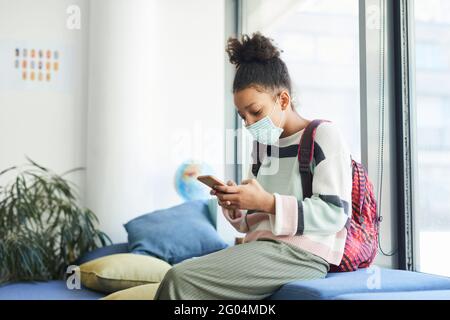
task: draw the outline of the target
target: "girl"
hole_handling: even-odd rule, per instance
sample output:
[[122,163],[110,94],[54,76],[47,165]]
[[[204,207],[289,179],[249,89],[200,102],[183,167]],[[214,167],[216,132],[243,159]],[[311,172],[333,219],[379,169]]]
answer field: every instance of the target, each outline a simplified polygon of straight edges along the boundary
[[330,269],[330,264],[339,265],[343,254],[347,232],[345,226],[349,222],[352,185],[352,173],[350,152],[339,130],[330,122],[322,123],[316,130],[314,150],[312,197],[303,199],[297,152],[303,131],[310,122],[298,114],[292,102],[292,86],[287,67],[280,57],[280,52],[269,39],[257,32],[250,37],[245,34],[241,39],[229,38],[226,49],[231,63],[237,68],[233,85],[234,102],[238,113],[257,142],[266,145],[274,145],[277,151],[264,157],[256,177],[249,170],[249,176],[240,186],[229,180],[226,186],[215,186],[211,193],[217,197],[225,217],[238,231],[246,233],[243,243],[196,259],[187,260],[172,267],[166,275],[157,291],[155,299],[263,299],[269,297],[283,285],[292,281],[324,278]]

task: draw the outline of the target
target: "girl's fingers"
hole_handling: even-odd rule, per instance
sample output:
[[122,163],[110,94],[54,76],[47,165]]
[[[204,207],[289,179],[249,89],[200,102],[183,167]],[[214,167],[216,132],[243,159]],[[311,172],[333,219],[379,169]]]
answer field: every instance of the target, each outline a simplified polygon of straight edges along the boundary
[[[224,208],[229,210],[233,211],[239,208],[236,207],[238,206],[232,205],[234,204],[229,201],[223,201],[225,202],[218,201],[219,205]],[[233,214],[234,216],[234,213]]]
[[237,196],[233,194],[217,193],[216,194],[217,198],[221,201],[223,202],[226,201],[230,201],[232,202],[237,200]]
[[230,180],[228,180],[226,184],[226,186],[221,186],[217,185],[213,186],[213,190],[216,191],[224,193],[237,193],[238,191],[237,185],[234,181]]
[[232,186],[227,186],[215,185],[214,188],[217,191],[223,193],[230,193],[228,194],[234,193],[238,193],[239,191],[239,186],[234,185]]

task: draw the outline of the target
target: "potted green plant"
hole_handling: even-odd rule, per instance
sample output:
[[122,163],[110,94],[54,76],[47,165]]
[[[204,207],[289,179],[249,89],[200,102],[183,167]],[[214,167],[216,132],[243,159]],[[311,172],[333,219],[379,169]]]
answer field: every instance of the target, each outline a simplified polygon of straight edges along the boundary
[[98,220],[95,214],[90,210],[80,206],[75,184],[63,177],[67,175],[83,168],[73,169],[63,174],[59,175],[27,158],[28,163],[20,167],[12,167],[0,172],[0,179],[12,176],[11,181],[5,185],[0,185],[0,283],[27,280],[47,280],[64,278],[66,267],[74,263],[80,256],[89,251],[112,243],[110,238],[96,227]]

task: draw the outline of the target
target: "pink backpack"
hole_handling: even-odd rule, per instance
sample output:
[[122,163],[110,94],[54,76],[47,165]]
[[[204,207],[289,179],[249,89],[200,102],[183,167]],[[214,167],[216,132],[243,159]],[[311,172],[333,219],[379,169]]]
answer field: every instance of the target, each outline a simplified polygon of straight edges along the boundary
[[[344,252],[342,259],[339,266],[330,265],[330,272],[341,272],[354,271],[360,268],[365,268],[370,266],[377,254],[378,242],[379,220],[377,216],[377,206],[372,184],[363,165],[352,159],[352,216],[349,223],[346,224],[347,231],[347,235]],[[312,196],[312,174],[310,169],[314,154],[314,140],[317,127],[323,122],[328,122],[325,120],[313,120],[307,127],[304,132],[300,143],[298,156],[300,165],[300,172],[304,198]]]

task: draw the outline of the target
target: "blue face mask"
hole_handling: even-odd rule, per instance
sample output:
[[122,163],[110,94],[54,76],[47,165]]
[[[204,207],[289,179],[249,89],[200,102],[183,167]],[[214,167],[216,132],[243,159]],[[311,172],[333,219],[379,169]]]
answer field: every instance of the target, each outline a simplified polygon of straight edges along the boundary
[[284,129],[280,127],[282,121],[284,116],[284,111],[282,111],[282,117],[280,121],[279,126],[276,126],[272,121],[270,117],[274,110],[277,103],[275,103],[272,110],[269,115],[266,116],[260,120],[249,126],[246,126],[246,128],[258,142],[266,145],[270,145],[275,144],[278,140]]

